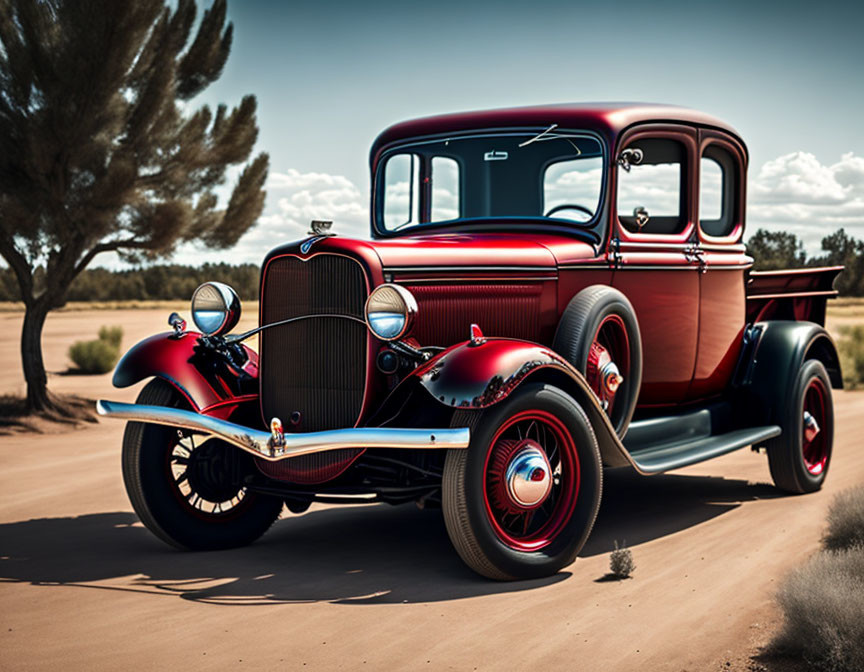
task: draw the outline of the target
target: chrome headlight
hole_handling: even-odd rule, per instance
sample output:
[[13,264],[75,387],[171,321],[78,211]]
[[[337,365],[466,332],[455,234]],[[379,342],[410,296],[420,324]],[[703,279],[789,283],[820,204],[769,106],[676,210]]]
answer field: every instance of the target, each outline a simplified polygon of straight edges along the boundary
[[387,341],[398,340],[408,333],[411,327],[417,311],[417,303],[410,291],[398,285],[392,284],[384,284],[376,288],[369,296],[365,308],[365,317],[368,327],[377,338]]
[[220,335],[228,332],[236,326],[241,314],[241,307],[239,297],[231,287],[223,283],[217,282],[207,282],[198,287],[193,294],[191,302],[191,312],[193,320],[198,329],[206,336]]

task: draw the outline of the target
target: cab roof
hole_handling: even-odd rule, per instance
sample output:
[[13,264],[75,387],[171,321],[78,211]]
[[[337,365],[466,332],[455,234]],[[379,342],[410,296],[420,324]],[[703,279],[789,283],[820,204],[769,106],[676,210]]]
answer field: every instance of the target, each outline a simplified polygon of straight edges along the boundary
[[389,144],[410,138],[485,129],[522,128],[526,127],[544,129],[556,123],[560,129],[582,129],[594,131],[605,137],[611,146],[622,131],[635,124],[673,122],[721,130],[732,135],[746,148],[740,134],[732,127],[720,119],[693,109],[668,105],[648,103],[571,103],[561,104],[473,111],[432,116],[400,122],[385,129],[374,141],[370,155],[370,164],[374,167],[381,151]]

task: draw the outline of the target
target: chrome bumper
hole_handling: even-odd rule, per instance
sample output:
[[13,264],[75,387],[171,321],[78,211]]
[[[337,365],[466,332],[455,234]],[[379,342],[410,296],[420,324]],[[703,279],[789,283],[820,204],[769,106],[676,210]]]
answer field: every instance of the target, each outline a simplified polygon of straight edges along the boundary
[[347,448],[444,449],[467,449],[470,439],[469,428],[431,429],[397,428],[355,428],[283,435],[281,431],[265,432],[193,412],[174,408],[133,404],[101,400],[96,405],[98,414],[105,417],[165,425],[197,431],[222,439],[257,457],[270,461],[277,461],[302,455]]

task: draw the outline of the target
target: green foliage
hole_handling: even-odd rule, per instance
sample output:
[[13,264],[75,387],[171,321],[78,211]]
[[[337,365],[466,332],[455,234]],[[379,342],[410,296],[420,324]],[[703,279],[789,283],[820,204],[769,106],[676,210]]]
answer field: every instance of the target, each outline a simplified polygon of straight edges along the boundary
[[615,548],[610,555],[610,573],[615,577],[619,579],[629,578],[632,574],[636,567],[633,558],[631,550],[623,544],[620,548],[615,540]]
[[802,267],[806,262],[806,255],[803,248],[803,244],[794,234],[786,232],[770,232],[764,229],[760,229],[747,240],[747,253],[754,258],[755,268],[759,270],[775,270]]
[[864,296],[864,242],[851,237],[842,228],[823,238],[820,245],[824,253],[808,259],[803,248],[803,244],[794,234],[786,232],[775,232],[759,229],[746,241],[747,253],[754,258],[754,269],[759,270],[777,270],[810,266],[830,266],[843,265],[845,268],[835,282],[835,287],[841,296]]
[[777,597],[785,618],[783,629],[772,643],[772,649],[777,653],[805,660],[814,669],[835,672],[857,670],[864,670],[864,575],[864,547],[857,546],[843,550],[819,552],[784,580]]
[[840,338],[838,345],[844,382],[849,388],[853,389],[864,386],[864,326],[858,325],[854,326],[843,326],[839,328]]
[[835,496],[830,506],[827,520],[828,526],[822,540],[823,547],[829,550],[839,550],[857,547],[864,549],[864,487],[858,487],[841,492]]
[[110,327],[106,326],[101,327],[98,333],[98,339],[107,343],[113,347],[119,350],[123,334],[123,328],[119,325]]
[[119,358],[120,344],[122,340],[123,330],[120,326],[104,326],[99,329],[98,339],[90,341],[78,341],[69,348],[68,355],[75,365],[78,372],[86,374],[102,374],[111,371]]

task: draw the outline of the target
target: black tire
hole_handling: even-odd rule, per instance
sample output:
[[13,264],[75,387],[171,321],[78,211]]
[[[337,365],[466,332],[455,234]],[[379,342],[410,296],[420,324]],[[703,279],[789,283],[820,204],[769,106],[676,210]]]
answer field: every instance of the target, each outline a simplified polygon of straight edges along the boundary
[[[153,424],[129,422],[124,433],[122,453],[122,468],[125,487],[136,514],[150,531],[167,544],[186,550],[214,550],[247,545],[261,536],[279,517],[283,504],[281,499],[246,491],[240,484],[241,476],[255,468],[250,458],[236,448],[216,439],[210,439],[191,451],[183,449],[179,452],[190,452],[186,464],[188,472],[192,463],[194,451],[203,450],[221,460],[216,469],[210,468],[205,473],[216,473],[206,485],[230,492],[237,492],[237,502],[226,511],[212,512],[200,510],[194,504],[206,501],[196,494],[190,499],[183,493],[172,472],[172,465],[180,438],[175,428]],[[154,379],[143,388],[137,399],[138,404],[189,408],[184,399],[171,385],[160,379]],[[188,475],[183,481],[190,490],[194,478]],[[220,484],[217,480],[220,476],[231,481]],[[199,473],[204,473],[206,465],[202,465]]]
[[[635,409],[641,384],[642,370],[642,352],[640,332],[634,309],[628,299],[620,291],[605,285],[593,285],[583,289],[572,298],[561,317],[553,342],[553,349],[586,376],[591,347],[601,327],[612,316],[617,317],[625,328],[627,341],[621,346],[627,357],[627,371],[621,370],[624,380],[616,392],[611,407],[610,420],[619,437],[624,437]],[[623,362],[616,362],[620,369]]]
[[[455,415],[451,426],[471,426],[471,446],[466,450],[450,450],[446,456],[442,487],[442,505],[447,531],[458,554],[471,569],[488,578],[499,580],[527,579],[551,575],[573,562],[590,534],[598,511],[602,489],[602,466],[595,435],[587,417],[576,401],[558,388],[540,383],[526,383],[504,401],[481,411],[459,411]],[[492,441],[511,420],[533,412],[555,417],[572,439],[578,459],[575,498],[559,497],[549,515],[550,522],[560,506],[572,509],[554,519],[558,522],[548,544],[537,550],[521,550],[504,538],[487,501],[488,472],[487,459],[493,448]],[[561,487],[561,495],[567,492],[563,478],[554,487]]]
[[[782,434],[766,443],[770,472],[776,487],[791,493],[800,494],[817,491],[822,487],[830,465],[834,433],[833,402],[831,394],[831,383],[824,365],[819,360],[807,360],[800,368],[786,403],[786,408],[781,409],[780,423]],[[821,417],[816,417],[820,429],[814,440],[821,442],[817,447],[806,440],[804,432],[804,411],[814,411],[814,389],[822,400]],[[813,458],[818,454],[820,459],[807,460],[806,456]],[[815,411],[810,416],[820,415]]]

